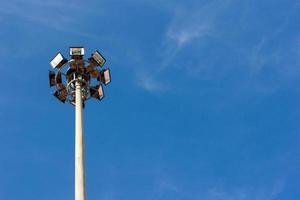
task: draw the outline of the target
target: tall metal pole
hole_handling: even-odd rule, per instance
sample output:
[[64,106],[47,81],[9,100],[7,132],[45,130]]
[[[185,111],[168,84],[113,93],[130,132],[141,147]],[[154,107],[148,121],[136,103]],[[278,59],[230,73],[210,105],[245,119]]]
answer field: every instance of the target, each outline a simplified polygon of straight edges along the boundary
[[[61,53],[57,53],[55,57],[50,62],[51,67],[52,65],[54,71],[49,71],[49,83],[50,87],[56,86],[53,94],[57,99],[63,103],[68,102],[75,106],[75,200],[86,200],[85,181],[84,151],[83,116],[83,106],[85,101],[92,98],[99,100],[102,100],[104,96],[103,85],[107,85],[111,82],[110,69],[102,69],[106,61],[100,52],[96,50],[86,61],[84,58],[84,47],[70,47],[70,53],[71,59],[69,60],[64,57]],[[68,66],[68,69],[64,68]],[[75,81],[75,87],[73,86]]]
[[85,185],[85,178],[84,159],[84,145],[83,134],[83,130],[82,121],[83,123],[82,116],[82,97],[81,86],[81,82],[77,80],[76,83],[76,114],[75,118],[76,122],[75,141],[75,200],[85,200],[86,198]]

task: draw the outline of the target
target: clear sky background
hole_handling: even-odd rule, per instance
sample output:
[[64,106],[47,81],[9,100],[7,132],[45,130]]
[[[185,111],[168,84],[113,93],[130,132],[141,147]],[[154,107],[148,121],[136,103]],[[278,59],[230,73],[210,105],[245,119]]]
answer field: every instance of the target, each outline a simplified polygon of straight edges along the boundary
[[59,50],[67,57],[69,46],[85,46],[87,56],[98,48],[107,59],[106,67],[111,67],[112,83],[104,89],[106,96],[102,102],[92,101],[87,102],[84,114],[86,152],[87,200],[295,200],[300,199],[300,51],[300,0],[187,0],[183,1],[157,0],[46,1],[32,0],[1,0],[0,5],[0,161],[0,200],[59,200],[74,199],[74,107],[60,103],[51,94],[48,82],[49,61]]

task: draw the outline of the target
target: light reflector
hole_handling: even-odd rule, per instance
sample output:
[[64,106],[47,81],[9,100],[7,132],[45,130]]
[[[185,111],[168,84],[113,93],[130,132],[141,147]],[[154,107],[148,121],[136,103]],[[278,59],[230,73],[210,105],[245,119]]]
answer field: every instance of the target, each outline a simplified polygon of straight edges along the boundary
[[100,52],[96,50],[92,55],[90,59],[92,61],[96,64],[100,66],[101,67],[105,64],[106,60],[101,54]]
[[63,57],[64,56],[60,53],[58,53],[51,61],[50,63],[53,68],[59,68],[68,61],[67,60],[67,59]]
[[84,48],[82,47],[70,47],[70,56],[83,56],[84,54]]

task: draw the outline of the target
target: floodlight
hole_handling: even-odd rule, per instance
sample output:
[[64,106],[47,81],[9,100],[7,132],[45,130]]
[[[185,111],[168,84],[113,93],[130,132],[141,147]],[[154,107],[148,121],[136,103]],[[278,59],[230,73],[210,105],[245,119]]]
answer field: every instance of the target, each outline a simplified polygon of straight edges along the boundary
[[65,103],[66,99],[66,95],[65,97],[60,91],[55,91],[55,93],[53,95],[59,100],[63,103]]
[[98,90],[99,100],[103,99],[104,95],[104,93],[102,85],[100,84],[98,87],[98,89],[97,92]]
[[60,92],[61,91],[66,90],[66,88],[64,84],[60,83],[58,84],[57,85],[57,86]]
[[95,98],[99,100],[102,100],[104,96],[104,93],[102,85],[100,83],[100,85],[93,87],[90,88],[90,93],[91,97]]
[[97,65],[99,65],[101,67],[105,64],[106,60],[101,54],[100,52],[96,50],[92,55],[90,59],[88,59]]
[[[53,95],[61,101],[64,102],[68,102],[72,104],[76,104],[75,100],[76,94],[75,90],[80,89],[81,93],[81,99],[83,103],[91,98],[95,98],[101,101],[104,97],[104,85],[110,84],[111,80],[110,69],[100,69],[105,64],[106,60],[100,52],[96,50],[91,55],[91,57],[86,60],[83,58],[85,53],[85,48],[78,46],[74,46],[69,48],[70,52],[70,59],[64,58],[62,54],[58,53],[51,61],[50,63],[52,67],[57,69],[57,71],[49,71],[49,83],[50,87],[55,86],[57,91]],[[80,83],[79,84],[77,88],[76,83]]]
[[55,72],[51,71],[49,71],[49,83],[50,87],[54,86],[56,83],[55,78],[55,74],[56,76]]
[[99,74],[98,80],[102,82],[102,83],[106,85],[110,83],[111,82],[110,69],[106,69],[102,71],[101,70],[100,76]]
[[82,47],[70,47],[70,56],[83,56],[84,54],[84,48]]
[[65,64],[68,60],[66,58],[65,59],[61,53],[58,53],[51,61],[50,63],[53,68],[59,68]]
[[97,98],[98,97],[97,88],[95,87],[91,87],[90,90],[90,96],[94,98]]
[[68,96],[68,92],[66,88],[63,84],[58,84],[60,89],[59,88],[60,95],[64,98],[66,98]]
[[57,84],[61,84],[62,82],[62,77],[61,72],[58,72],[56,76],[56,82]]

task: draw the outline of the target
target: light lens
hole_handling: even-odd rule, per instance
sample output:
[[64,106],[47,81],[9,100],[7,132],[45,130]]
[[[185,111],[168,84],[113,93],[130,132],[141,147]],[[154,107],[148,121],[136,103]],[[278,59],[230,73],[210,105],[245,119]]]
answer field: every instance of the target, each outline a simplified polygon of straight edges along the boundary
[[103,83],[106,85],[110,83],[111,81],[110,71],[111,70],[107,69],[105,71],[104,69],[103,76]]
[[82,47],[70,47],[70,56],[83,56],[84,54],[84,48]]
[[102,100],[104,96],[104,93],[102,85],[99,85],[98,87],[98,91],[99,99]]
[[53,68],[59,68],[68,61],[67,60],[67,59],[64,58],[61,53],[58,53],[51,61],[50,63]]

